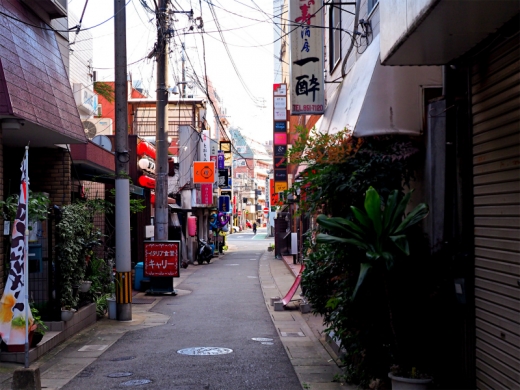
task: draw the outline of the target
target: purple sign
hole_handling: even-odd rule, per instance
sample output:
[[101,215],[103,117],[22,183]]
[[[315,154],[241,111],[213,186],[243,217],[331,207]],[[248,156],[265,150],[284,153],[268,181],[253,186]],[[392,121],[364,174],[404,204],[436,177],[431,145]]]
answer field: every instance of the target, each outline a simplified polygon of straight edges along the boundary
[[224,166],[225,160],[225,156],[223,151],[221,150],[219,150],[218,153],[218,169],[225,169],[225,164]]

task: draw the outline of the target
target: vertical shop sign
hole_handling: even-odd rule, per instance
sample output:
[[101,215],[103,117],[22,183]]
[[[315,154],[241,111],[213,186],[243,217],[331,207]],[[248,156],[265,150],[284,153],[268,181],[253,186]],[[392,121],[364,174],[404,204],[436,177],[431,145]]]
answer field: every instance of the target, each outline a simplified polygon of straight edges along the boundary
[[[287,164],[284,164],[281,160],[285,161],[285,155],[287,151],[288,136],[287,135],[287,89],[286,84],[274,84],[273,89],[273,136],[274,154],[273,158],[274,172],[274,180],[270,188],[285,188],[283,191],[287,188],[287,182],[288,178],[287,171]],[[275,165],[278,161],[278,166]]]
[[210,161],[210,143],[209,132],[208,130],[204,130],[202,131],[201,132],[201,141],[199,144],[199,161]]
[[290,73],[291,115],[310,114],[323,114],[324,110],[323,31],[319,26],[323,26],[322,13],[322,2],[313,0],[290,0],[290,7],[289,14],[291,33],[290,45],[291,55]]

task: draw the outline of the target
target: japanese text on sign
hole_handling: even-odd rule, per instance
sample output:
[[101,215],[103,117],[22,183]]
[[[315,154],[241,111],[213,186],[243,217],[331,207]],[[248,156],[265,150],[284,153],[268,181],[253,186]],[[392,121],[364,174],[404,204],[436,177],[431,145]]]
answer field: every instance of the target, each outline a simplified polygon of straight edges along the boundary
[[313,28],[313,25],[320,25],[322,18],[322,6],[316,0],[290,0],[290,19],[293,23],[293,30],[291,34],[291,100],[291,115],[308,114],[322,114],[324,110],[324,89],[323,66],[323,35],[319,28]]
[[179,277],[179,251],[180,245],[179,241],[146,241],[144,244],[144,276],[167,277]]

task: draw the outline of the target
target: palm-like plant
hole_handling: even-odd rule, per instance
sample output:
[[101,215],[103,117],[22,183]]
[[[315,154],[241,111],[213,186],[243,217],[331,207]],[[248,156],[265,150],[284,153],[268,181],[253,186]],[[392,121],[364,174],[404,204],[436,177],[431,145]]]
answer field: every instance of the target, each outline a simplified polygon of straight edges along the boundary
[[353,220],[339,217],[328,218],[324,215],[319,215],[316,220],[320,226],[329,233],[319,233],[316,238],[316,243],[339,244],[346,244],[364,252],[364,256],[360,258],[360,270],[356,286],[351,298],[353,300],[370,269],[383,266],[388,270],[392,269],[396,256],[403,254],[409,256],[409,245],[407,235],[407,229],[416,224],[426,217],[428,213],[428,206],[422,203],[415,207],[409,214],[405,215],[405,211],[410,199],[412,192],[407,193],[400,202],[398,190],[391,191],[385,206],[382,210],[380,196],[374,188],[370,187],[366,193],[364,204],[364,211],[354,206],[350,206],[354,216]]

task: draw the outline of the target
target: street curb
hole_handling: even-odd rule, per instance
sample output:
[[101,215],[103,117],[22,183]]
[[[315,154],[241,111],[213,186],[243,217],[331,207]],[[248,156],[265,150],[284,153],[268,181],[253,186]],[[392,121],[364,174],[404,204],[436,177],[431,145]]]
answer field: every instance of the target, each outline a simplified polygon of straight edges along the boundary
[[[283,297],[291,286],[295,279],[295,271],[282,260],[274,258],[271,252],[264,252],[261,256],[259,264],[259,278],[266,305],[284,348],[304,389],[319,390],[347,389],[352,390],[357,388],[333,381],[336,375],[341,375],[342,371],[337,364],[338,358],[326,341],[324,335],[319,331],[323,329],[322,318],[309,313],[304,314],[300,312],[298,303],[292,302],[282,311],[275,311],[270,302],[272,297],[276,296]],[[298,291],[294,297],[300,297]]]

